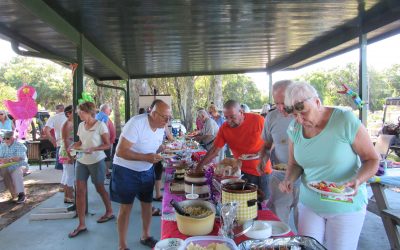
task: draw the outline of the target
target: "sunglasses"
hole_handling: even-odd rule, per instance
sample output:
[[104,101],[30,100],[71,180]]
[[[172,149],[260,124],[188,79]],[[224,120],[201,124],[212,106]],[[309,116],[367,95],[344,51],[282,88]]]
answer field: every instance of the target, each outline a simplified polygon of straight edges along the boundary
[[5,137],[2,139],[6,140],[10,140],[12,138],[10,137]]
[[0,113],[0,115],[4,115],[4,113]]
[[284,109],[286,113],[290,114],[294,112],[295,111],[296,111],[300,112],[304,110],[304,102],[308,101],[309,100],[314,97],[310,97],[302,101],[296,103],[292,106],[284,106]]

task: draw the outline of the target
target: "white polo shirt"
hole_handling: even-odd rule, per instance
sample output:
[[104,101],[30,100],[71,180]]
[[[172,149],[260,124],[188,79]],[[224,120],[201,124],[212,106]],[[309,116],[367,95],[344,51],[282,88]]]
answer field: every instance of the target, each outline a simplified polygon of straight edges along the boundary
[[[156,129],[156,131],[153,131],[150,126],[149,121],[148,114],[143,114],[132,117],[126,124],[120,136],[120,142],[123,137],[130,142],[133,143],[132,147],[129,149],[135,152],[145,154],[156,153],[163,141],[164,133],[165,129],[163,128]],[[145,171],[149,170],[153,164],[145,161],[141,161],[127,160],[116,155],[114,157],[113,163],[127,168],[138,172]]]
[[62,140],[61,135],[62,126],[67,119],[67,118],[64,113],[65,112],[61,112],[49,118],[45,126],[50,127],[48,128],[54,129],[57,147],[60,147],[61,145]]

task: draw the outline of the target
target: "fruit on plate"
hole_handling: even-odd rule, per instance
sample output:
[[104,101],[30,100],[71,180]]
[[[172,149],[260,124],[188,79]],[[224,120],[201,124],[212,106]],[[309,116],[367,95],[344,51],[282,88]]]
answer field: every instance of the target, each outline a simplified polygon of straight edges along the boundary
[[345,186],[343,185],[339,185],[335,183],[332,182],[328,183],[324,181],[320,181],[320,182],[312,184],[311,184],[313,187],[322,191],[337,193],[341,193],[345,190]]

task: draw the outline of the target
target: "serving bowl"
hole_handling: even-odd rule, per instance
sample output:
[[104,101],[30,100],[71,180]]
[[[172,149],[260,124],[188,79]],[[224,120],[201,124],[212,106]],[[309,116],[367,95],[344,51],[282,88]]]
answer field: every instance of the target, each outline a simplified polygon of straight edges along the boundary
[[212,210],[212,213],[206,216],[202,217],[195,217],[185,216],[180,214],[176,212],[176,219],[179,232],[185,235],[192,236],[196,236],[205,235],[209,234],[212,230],[214,226],[215,217],[216,211],[215,206],[211,203],[207,201],[199,200],[187,200],[177,203],[182,207],[188,207],[190,206],[201,207]]

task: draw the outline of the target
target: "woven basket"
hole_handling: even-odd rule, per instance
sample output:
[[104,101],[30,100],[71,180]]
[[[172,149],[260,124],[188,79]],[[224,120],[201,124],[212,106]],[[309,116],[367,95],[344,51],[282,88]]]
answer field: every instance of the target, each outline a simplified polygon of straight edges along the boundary
[[239,203],[239,205],[236,218],[239,223],[243,223],[248,220],[253,219],[257,217],[257,189],[258,189],[257,185],[248,183],[245,185],[244,190],[242,190],[243,184],[241,183],[233,183],[227,184],[222,186],[222,204],[229,202],[234,202],[234,201]]

